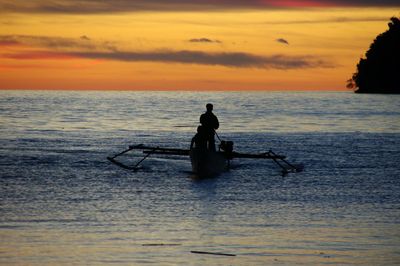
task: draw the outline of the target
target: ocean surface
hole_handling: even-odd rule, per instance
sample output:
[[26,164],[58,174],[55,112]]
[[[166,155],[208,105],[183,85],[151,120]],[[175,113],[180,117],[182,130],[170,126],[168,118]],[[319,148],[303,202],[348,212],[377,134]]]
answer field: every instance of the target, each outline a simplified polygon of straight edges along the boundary
[[[400,265],[400,95],[357,95],[350,92],[203,92],[132,92],[0,91],[0,265],[321,265]],[[287,156],[289,162],[305,164],[304,172],[282,176],[279,167],[271,161],[243,159],[233,161],[231,170],[211,179],[193,181],[189,159],[151,156],[142,163],[143,168],[136,172],[120,168],[105,159],[136,143],[165,147],[187,148],[198,124],[199,117],[208,102],[212,102],[220,123],[219,135],[221,139],[234,141],[235,150],[243,152],[264,152],[270,150]],[[136,151],[118,158],[132,165],[144,156]],[[228,253],[236,256],[200,254],[191,251]]]

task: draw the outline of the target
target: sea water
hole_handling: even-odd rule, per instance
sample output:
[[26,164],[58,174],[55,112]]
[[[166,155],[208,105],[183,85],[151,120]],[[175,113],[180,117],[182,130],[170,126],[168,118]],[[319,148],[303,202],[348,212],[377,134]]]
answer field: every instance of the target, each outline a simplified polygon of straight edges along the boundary
[[[0,265],[311,265],[339,264],[352,265],[400,265],[400,95],[361,95],[344,92],[135,92],[0,91]],[[270,160],[241,159],[232,161],[232,169],[215,178],[200,181],[191,179],[189,158],[151,156],[142,163],[142,168],[136,172],[120,168],[105,159],[135,144],[143,144],[187,149],[198,124],[199,117],[208,102],[214,103],[214,111],[220,121],[218,134],[221,139],[234,141],[235,151],[258,153],[272,150],[287,157],[290,162],[304,164],[304,172],[282,176],[279,167]],[[131,152],[117,158],[132,165],[143,157],[141,153]],[[229,253],[236,256],[197,254],[190,251]]]

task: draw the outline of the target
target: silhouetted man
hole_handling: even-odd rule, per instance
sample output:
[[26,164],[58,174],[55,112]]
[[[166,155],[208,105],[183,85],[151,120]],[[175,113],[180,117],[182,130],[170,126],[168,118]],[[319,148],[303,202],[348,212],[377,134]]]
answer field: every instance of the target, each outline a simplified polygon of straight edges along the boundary
[[202,126],[198,126],[196,135],[193,137],[191,142],[190,149],[193,149],[193,147],[200,150],[207,150],[207,140],[208,142],[207,136],[205,133],[204,127]]
[[214,137],[215,133],[215,130],[219,128],[219,123],[218,119],[213,113],[213,105],[209,102],[206,106],[207,111],[203,114],[200,117],[200,122],[204,129],[205,135],[207,139],[208,143],[208,149],[212,151],[215,151],[215,141]]

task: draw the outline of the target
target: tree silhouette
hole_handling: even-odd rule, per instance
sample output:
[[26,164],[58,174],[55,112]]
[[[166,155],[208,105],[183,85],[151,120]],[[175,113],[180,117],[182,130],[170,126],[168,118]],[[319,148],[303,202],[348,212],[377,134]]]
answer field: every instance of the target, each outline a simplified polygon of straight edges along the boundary
[[385,32],[377,36],[366,53],[366,58],[361,58],[357,66],[357,72],[353,74],[352,78],[347,81],[347,87],[355,90],[356,93],[400,93],[400,18],[392,17],[390,22],[388,23],[389,29]]

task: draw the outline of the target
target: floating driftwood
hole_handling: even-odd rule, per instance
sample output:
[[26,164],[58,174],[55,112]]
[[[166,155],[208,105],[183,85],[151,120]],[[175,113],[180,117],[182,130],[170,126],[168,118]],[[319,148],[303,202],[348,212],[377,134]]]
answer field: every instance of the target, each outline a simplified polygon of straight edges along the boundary
[[225,256],[236,256],[235,254],[221,253],[217,252],[213,252],[199,251],[191,251],[191,253],[200,254],[214,255]]

